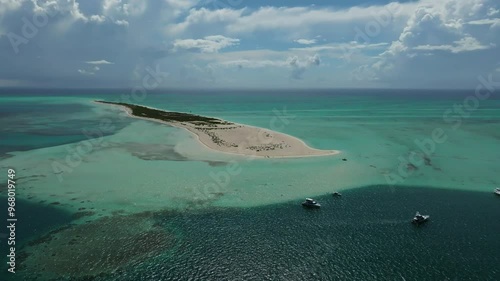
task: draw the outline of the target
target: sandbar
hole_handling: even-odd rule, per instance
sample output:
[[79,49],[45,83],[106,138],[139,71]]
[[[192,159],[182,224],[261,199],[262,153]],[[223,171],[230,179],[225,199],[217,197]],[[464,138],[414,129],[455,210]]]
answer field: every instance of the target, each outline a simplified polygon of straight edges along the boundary
[[149,120],[185,129],[194,134],[203,145],[213,150],[226,153],[248,156],[268,158],[305,157],[335,155],[341,152],[337,150],[322,150],[309,147],[305,142],[296,137],[264,128],[257,127],[231,122],[213,117],[209,117],[187,113],[167,111],[139,105],[124,103],[101,101],[94,101],[103,104],[108,104],[118,106],[125,110],[131,117]]

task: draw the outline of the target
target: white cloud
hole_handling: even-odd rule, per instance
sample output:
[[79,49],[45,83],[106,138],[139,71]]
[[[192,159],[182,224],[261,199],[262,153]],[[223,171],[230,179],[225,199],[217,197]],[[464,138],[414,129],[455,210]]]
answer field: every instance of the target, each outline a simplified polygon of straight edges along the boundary
[[299,32],[304,33],[315,31],[315,26],[321,25],[328,28],[334,25],[342,24],[363,23],[381,18],[389,21],[387,25],[401,18],[406,18],[410,16],[417,4],[412,2],[403,4],[395,2],[386,5],[364,6],[357,6],[346,9],[318,8],[313,6],[307,7],[261,7],[256,10],[250,11],[244,8],[236,10],[230,9],[223,9],[211,10],[204,8],[190,10],[188,16],[182,21],[177,23],[171,24],[167,27],[167,33],[171,35],[206,28],[212,31],[215,27],[220,32],[224,32],[228,34],[247,34],[259,31],[285,31],[291,34]]
[[231,38],[220,35],[215,35],[211,36],[207,36],[202,39],[179,39],[175,40],[173,44],[175,52],[181,49],[188,50],[195,50],[199,51],[203,53],[215,53],[224,48],[237,45],[239,44],[240,40],[238,39]]
[[242,59],[232,60],[217,62],[211,65],[223,67],[228,68],[236,67],[239,69],[250,68],[248,69],[267,68],[288,68],[290,71],[290,78],[298,80],[303,78],[303,74],[311,67],[318,66],[322,63],[320,57],[317,53],[312,56],[308,56],[300,58],[295,55],[286,57],[286,59],[281,58],[279,59]]
[[278,67],[283,67],[287,66],[287,65],[286,61],[282,60],[255,60],[241,59],[239,60],[235,60],[220,62],[219,65],[224,67],[228,67],[249,68],[257,68]]
[[[99,1],[65,0],[0,0],[0,36],[1,56],[0,76],[29,79],[18,65],[34,65],[31,77],[36,77],[33,81],[71,81],[63,79],[40,79],[69,75],[87,75],[94,81],[101,77],[104,84],[119,81],[133,83],[134,71],[158,63],[174,76],[184,65],[195,65],[185,68],[185,72],[194,71],[188,77],[203,75],[207,81],[217,78],[218,82],[233,78],[236,86],[252,81],[267,80],[270,87],[276,83],[289,84],[285,76],[289,73],[291,78],[298,79],[311,75],[311,79],[324,78],[331,85],[339,85],[333,79],[343,80],[348,87],[348,73],[359,67],[371,80],[399,82],[403,73],[441,81],[433,70],[442,68],[450,75],[468,74],[475,77],[479,67],[469,69],[469,65],[481,65],[487,57],[491,62],[500,43],[498,34],[500,8],[498,0],[418,0],[401,3],[343,8],[302,4],[301,6],[273,7],[271,1],[267,7],[259,7],[252,3],[242,2],[241,6],[219,8],[210,0],[105,0]],[[22,53],[16,57],[9,55],[12,50],[7,33],[20,33],[24,16],[30,20],[36,14],[50,12],[49,20],[29,42],[18,46]],[[48,61],[56,61],[53,71],[33,71],[47,68]],[[40,55],[47,57],[43,61],[32,59]],[[82,62],[75,68],[74,61]],[[115,63],[121,67],[106,66]],[[113,58],[111,62],[100,58]],[[243,70],[237,72],[232,67]]]
[[84,69],[79,69],[77,70],[80,74],[85,75],[94,75],[95,73],[96,72],[86,70]]
[[499,14],[500,14],[500,9],[496,9],[492,7],[490,7],[487,14],[489,16],[493,16]]
[[90,21],[99,23],[103,23],[105,20],[105,16],[101,15],[93,15],[90,17]]
[[113,63],[106,60],[98,60],[94,61],[86,61],[85,63],[94,65],[98,65],[113,64]]
[[314,65],[319,66],[321,64],[321,60],[319,55],[317,54],[314,55],[310,57],[308,57],[308,62],[310,65]]
[[483,50],[491,48],[495,46],[494,44],[488,45],[483,45],[478,41],[474,38],[469,36],[461,39],[457,41],[454,41],[452,45],[420,45],[412,48],[415,50],[433,51],[437,50],[444,51],[448,51],[452,53],[459,53],[463,52],[472,51]]
[[[97,65],[103,64],[99,62],[101,61],[96,61],[99,63],[91,63],[93,62],[89,63],[95,66],[91,67],[88,67],[76,70],[81,74],[84,75],[94,75],[99,71],[102,69]],[[85,62],[88,63],[90,62]]]
[[486,18],[484,19],[476,20],[468,22],[468,24],[473,25],[491,25],[495,26],[500,25],[500,18]]
[[311,29],[316,25],[326,24],[328,25],[345,22],[352,22],[373,20],[375,15],[385,15],[393,18],[410,13],[411,11],[410,7],[415,4],[407,4],[392,3],[384,6],[354,7],[346,9],[336,9],[308,7],[263,7],[252,13],[240,17],[227,27],[229,32],[254,32],[260,30],[276,30]]
[[14,0],[0,0],[0,15],[10,11],[19,9],[22,5],[22,2],[24,1]]
[[415,57],[422,56],[428,56],[437,51],[445,51],[454,54],[460,54],[473,51],[486,50],[496,46],[494,42],[480,42],[479,38],[488,38],[476,30],[468,30],[468,24],[477,25],[491,23],[485,19],[492,10],[487,8],[489,0],[446,0],[433,2],[425,0],[421,0],[398,37],[387,49],[378,56],[377,60],[369,65],[358,66],[357,72],[371,80],[376,80],[382,77],[390,77],[395,73],[399,74],[404,70],[411,70],[410,64],[418,62]]
[[121,26],[128,26],[129,24],[130,23],[126,20],[115,20],[114,23]]
[[59,7],[59,11],[68,13],[76,20],[88,21],[88,18],[80,11],[79,7],[79,3],[75,0],[71,0],[63,1],[59,0],[58,3]]
[[389,43],[382,42],[369,44],[367,43],[359,43],[355,41],[350,42],[342,43],[332,43],[314,46],[308,47],[290,48],[291,51],[303,52],[322,53],[327,53],[334,57],[339,58],[347,54],[352,53],[356,50],[377,50],[384,49]]
[[167,34],[172,35],[177,35],[188,32],[192,27],[197,26],[205,30],[212,32],[217,28],[219,32],[225,32],[225,27],[226,25],[236,21],[242,16],[245,9],[236,10],[225,8],[223,9],[211,10],[204,8],[199,9],[191,9],[188,14],[184,19],[184,20],[178,23],[173,23],[167,26],[166,29]]
[[299,43],[297,44],[308,45],[314,44],[318,41],[315,39],[296,39],[298,40],[294,40],[294,42]]
[[148,1],[136,0],[104,0],[102,7],[103,11],[104,11],[105,15],[112,16],[141,16],[147,10]]
[[313,66],[319,66],[321,62],[320,58],[318,54],[316,54],[313,56],[308,57],[303,60],[299,60],[298,56],[289,57],[286,62],[291,69],[290,79],[291,78],[297,80],[299,80],[303,78],[303,76],[307,69]]
[[166,3],[169,4],[169,5],[173,11],[175,16],[178,16],[185,11],[186,11],[200,2],[200,0],[165,0]]

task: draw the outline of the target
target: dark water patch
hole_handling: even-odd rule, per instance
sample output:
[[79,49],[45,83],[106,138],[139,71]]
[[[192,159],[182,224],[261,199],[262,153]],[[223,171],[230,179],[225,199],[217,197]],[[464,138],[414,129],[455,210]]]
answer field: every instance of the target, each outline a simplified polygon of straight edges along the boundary
[[141,263],[171,250],[175,245],[175,235],[168,231],[159,219],[169,214],[165,212],[146,212],[138,214],[105,217],[83,224],[78,224],[59,229],[41,237],[21,251],[27,257],[23,260],[22,273],[24,280],[47,280],[52,278],[56,280],[87,280],[103,274],[113,272],[125,266],[136,266]]
[[95,212],[91,211],[84,211],[82,210],[86,208],[79,208],[80,211],[73,214],[71,217],[73,220],[77,220],[83,218],[83,217],[92,216],[96,214]]
[[132,143],[126,143],[118,146],[125,149],[134,156],[143,160],[156,160],[179,161],[186,161],[189,159],[176,152],[173,145],[159,144],[154,144]]
[[[13,155],[7,152],[11,152],[12,151],[9,149],[5,149],[0,147],[0,160],[3,160],[8,159],[13,157]],[[16,150],[11,150],[13,151],[14,151]]]
[[413,171],[418,170],[418,167],[411,163],[408,163],[407,166],[407,171]]
[[[489,193],[434,189],[422,187],[401,187],[373,186],[343,192],[342,198],[335,198],[330,194],[316,198],[323,206],[318,210],[307,210],[300,206],[301,200],[255,208],[194,208],[188,211],[176,211],[146,212],[130,215],[117,214],[80,225],[72,225],[49,234],[26,250],[24,273],[29,271],[31,280],[121,280],[383,280],[500,280],[499,262],[500,199]],[[416,211],[431,215],[431,222],[416,228],[409,222]]]
[[41,174],[39,175],[35,175],[25,176],[17,177],[17,180],[31,179],[44,178],[48,176]]
[[206,160],[208,161],[202,161],[207,163],[210,165],[208,166],[214,167],[227,166],[228,164],[228,162],[220,161],[212,161]]
[[[23,243],[27,241],[32,237],[40,235],[49,230],[71,222],[71,213],[59,209],[48,205],[33,202],[20,198],[16,198],[15,214],[18,221],[16,229],[16,243],[18,242]],[[3,196],[0,196],[0,206],[3,210],[7,211],[7,197]],[[7,217],[7,212],[1,212],[0,220],[6,221]]]
[[430,158],[429,158],[426,154],[423,158],[426,166],[432,166],[431,162],[432,162]]
[[[53,229],[59,228],[62,225],[67,225],[71,220],[71,213],[63,211],[51,206],[31,202],[27,200],[16,198],[15,214],[18,221],[16,222],[16,246],[16,255],[20,255],[20,252],[26,243]],[[6,257],[7,250],[12,245],[7,245],[6,239],[3,235],[7,234],[6,226],[7,214],[7,197],[3,196],[0,196],[0,207],[2,211],[0,216],[0,220],[4,223],[0,232],[0,249],[2,265],[0,269],[0,280],[12,280],[10,273],[7,276]],[[21,279],[13,279],[16,280],[23,280]]]
[[[300,207],[300,201],[248,209],[224,209],[173,214],[164,217],[183,232],[179,247],[174,255],[144,262],[135,267],[130,267],[95,280],[426,280],[500,280],[498,265],[500,261],[500,241],[498,234],[500,230],[500,200],[488,193],[420,188],[376,186],[343,192],[341,200],[328,195],[316,198],[322,205],[321,209],[311,211]],[[431,215],[431,222],[420,227],[415,227],[409,222],[416,211]]]
[[64,231],[74,226],[73,224],[68,224],[55,229],[41,236],[26,243],[27,246],[32,247],[41,244],[45,243],[50,242],[57,233]]
[[[93,116],[91,104],[72,103],[62,104],[51,104],[28,101],[23,101],[9,102],[4,105],[0,105],[0,110],[3,114],[0,118],[0,131],[5,137],[0,140],[0,154],[3,158],[8,152],[17,151],[23,151],[84,141],[90,138],[102,136],[112,135],[126,126],[132,121],[127,118],[121,118],[115,114],[111,114],[103,116]],[[104,129],[101,122],[104,118],[112,123]],[[60,120],[65,120],[65,122],[60,122]]]

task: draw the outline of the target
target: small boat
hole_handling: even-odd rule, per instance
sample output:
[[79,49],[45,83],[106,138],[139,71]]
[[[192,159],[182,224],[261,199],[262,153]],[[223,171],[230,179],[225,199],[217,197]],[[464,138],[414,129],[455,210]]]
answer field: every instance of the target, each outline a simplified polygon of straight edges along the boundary
[[342,194],[338,192],[334,192],[331,194],[335,197],[341,197],[342,195]]
[[429,215],[422,215],[417,211],[415,216],[412,220],[412,223],[418,225],[419,225],[428,221],[430,217]]
[[309,198],[305,198],[307,199],[303,202],[302,201],[302,206],[309,208],[318,208],[322,206],[318,203],[318,202],[313,199]]
[[494,192],[495,194],[500,196],[500,188],[496,188]]

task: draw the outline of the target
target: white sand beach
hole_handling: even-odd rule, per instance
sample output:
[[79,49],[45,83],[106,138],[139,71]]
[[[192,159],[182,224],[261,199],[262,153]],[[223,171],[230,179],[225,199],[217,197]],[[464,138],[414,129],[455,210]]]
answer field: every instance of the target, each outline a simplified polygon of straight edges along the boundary
[[[125,106],[114,104],[110,104],[119,107],[126,111],[130,117],[148,120],[158,122],[185,129],[194,134],[201,143],[209,148],[220,152],[248,156],[266,158],[284,158],[335,155],[341,152],[337,150],[322,150],[309,147],[305,142],[295,137],[267,129],[230,122],[224,122],[228,124],[211,124],[203,122],[169,122],[161,120],[133,115],[131,109]],[[146,107],[155,110],[161,110],[151,107]]]

